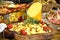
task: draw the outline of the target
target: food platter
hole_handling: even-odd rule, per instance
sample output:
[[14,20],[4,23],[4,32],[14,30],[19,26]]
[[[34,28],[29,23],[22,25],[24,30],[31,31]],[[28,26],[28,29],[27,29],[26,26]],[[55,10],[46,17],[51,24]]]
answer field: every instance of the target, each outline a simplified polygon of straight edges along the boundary
[[[48,40],[48,39],[51,40],[49,39],[53,38],[55,31],[56,30],[54,30],[47,24],[42,20],[42,3],[38,2],[34,2],[36,3],[32,3],[32,5],[28,4],[14,4],[4,5],[4,6],[0,8],[1,9],[0,12],[1,20],[3,20],[3,23],[7,24],[7,28],[5,29],[5,33],[8,33],[6,34],[4,35],[6,36],[7,34],[9,38],[10,37],[10,33],[14,32],[14,36],[16,40]],[[47,16],[48,21],[49,20],[48,17],[50,16]],[[27,9],[29,10],[26,10]],[[36,12],[36,10],[37,10],[37,11]],[[1,22],[2,24],[2,21]],[[6,29],[7,29],[7,30],[6,31]],[[12,35],[13,35],[13,34],[12,33]],[[41,38],[40,39],[40,37],[41,37]],[[25,38],[27,39],[24,39]],[[35,38],[36,39],[34,39],[34,38]]]
[[1,15],[7,14],[13,12],[19,11],[20,10],[24,10],[30,6],[30,4],[7,4],[2,7],[0,7],[1,11],[0,9],[0,15],[3,14]]
[[50,33],[44,34],[42,34],[30,35],[24,35],[26,36],[22,35],[19,35],[15,34],[15,39],[17,40],[21,39],[22,40],[49,40],[53,38],[54,34],[54,32]]
[[[0,23],[5,22],[3,23],[9,24],[7,23],[12,23],[21,21],[20,18],[20,16],[22,20],[22,15],[24,15],[26,11],[26,8],[27,10],[30,5],[31,4],[6,4],[4,5],[2,6],[4,7],[0,7],[1,11],[0,9],[0,17],[1,15],[0,19]],[[13,19],[13,17],[14,17],[14,18]],[[24,18],[23,17],[23,19],[24,19]]]
[[59,20],[60,16],[60,13],[59,15],[60,11],[58,9],[57,11],[53,11],[49,12],[49,13],[47,17],[48,21],[55,24],[60,24],[60,18]]
[[[25,39],[25,40],[49,40],[49,39],[52,39],[55,33],[55,31],[51,28],[50,27],[47,27],[47,25],[46,24],[43,25],[43,24],[39,24],[37,23],[36,25],[35,23],[31,24],[31,23],[27,22],[27,24],[24,24],[24,22],[20,22],[20,23],[19,22],[15,24],[15,23],[14,24],[8,24],[8,28],[10,31],[15,31],[16,33],[15,33],[15,38],[17,40],[21,39],[21,40],[24,40]],[[24,27],[24,25],[27,25]],[[14,26],[14,27],[11,27]],[[36,27],[37,27],[37,30]],[[39,25],[41,25],[39,26]],[[16,27],[16,26],[18,26]],[[38,28],[38,27],[40,27]],[[44,32],[44,31],[46,31]],[[23,25],[24,24],[24,25]],[[40,31],[39,30],[40,30]],[[50,30],[50,31],[49,31]]]

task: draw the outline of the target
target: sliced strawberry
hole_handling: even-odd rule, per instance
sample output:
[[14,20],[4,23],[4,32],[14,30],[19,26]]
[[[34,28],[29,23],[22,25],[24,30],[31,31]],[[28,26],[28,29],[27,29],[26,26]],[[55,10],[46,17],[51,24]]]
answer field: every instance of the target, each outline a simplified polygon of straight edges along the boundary
[[6,28],[10,29],[14,26],[11,24],[10,24],[6,26],[8,27]]
[[27,35],[27,31],[26,33],[25,30],[21,30],[21,34],[23,35]]

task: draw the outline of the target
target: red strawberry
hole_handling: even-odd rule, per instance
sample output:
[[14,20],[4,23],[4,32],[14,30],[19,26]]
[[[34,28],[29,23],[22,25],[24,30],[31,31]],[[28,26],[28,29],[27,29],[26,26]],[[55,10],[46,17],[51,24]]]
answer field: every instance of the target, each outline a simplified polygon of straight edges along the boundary
[[22,16],[17,19],[20,20],[22,23],[24,20],[22,17]]
[[27,31],[26,33],[25,30],[21,30],[21,34],[23,35],[27,35]]
[[45,24],[42,20],[38,21],[43,25]]
[[51,30],[51,28],[49,27],[43,27],[43,30],[46,31]]
[[6,28],[10,29],[14,26],[11,24],[10,24],[6,26],[8,27]]

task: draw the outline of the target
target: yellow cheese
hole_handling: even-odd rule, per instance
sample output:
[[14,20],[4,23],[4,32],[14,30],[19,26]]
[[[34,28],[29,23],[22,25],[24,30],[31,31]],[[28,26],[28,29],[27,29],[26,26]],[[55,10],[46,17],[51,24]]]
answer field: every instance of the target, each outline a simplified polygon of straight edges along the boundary
[[36,2],[32,4],[28,10],[27,13],[28,16],[38,20],[42,20],[42,4],[38,2]]

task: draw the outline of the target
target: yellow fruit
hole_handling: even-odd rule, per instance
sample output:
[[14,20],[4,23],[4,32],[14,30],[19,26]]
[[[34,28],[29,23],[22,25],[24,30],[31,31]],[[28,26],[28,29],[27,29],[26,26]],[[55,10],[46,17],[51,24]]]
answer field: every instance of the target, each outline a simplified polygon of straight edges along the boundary
[[38,31],[37,34],[40,33],[46,33],[46,31],[41,30],[43,31]]
[[12,21],[18,21],[18,17],[19,19],[23,14],[25,12],[19,11],[21,12],[16,12],[9,14],[9,20]]
[[31,32],[31,34],[36,34],[36,29],[32,29]]
[[38,20],[42,20],[42,4],[38,2],[34,3],[33,3],[28,10],[27,13],[28,16]]
[[37,33],[45,33],[47,32],[42,29],[44,28],[38,28],[37,31]]
[[31,35],[30,31],[27,31],[27,35]]
[[21,12],[17,12],[17,16],[18,18],[21,17],[24,13],[24,11],[19,11]]
[[27,33],[27,35],[31,35],[30,30],[30,28],[28,28],[25,30]]
[[29,25],[30,28],[34,28],[34,25],[30,24]]
[[43,28],[39,27],[37,28],[37,32],[43,30]]

